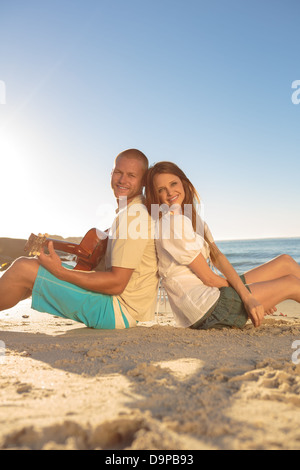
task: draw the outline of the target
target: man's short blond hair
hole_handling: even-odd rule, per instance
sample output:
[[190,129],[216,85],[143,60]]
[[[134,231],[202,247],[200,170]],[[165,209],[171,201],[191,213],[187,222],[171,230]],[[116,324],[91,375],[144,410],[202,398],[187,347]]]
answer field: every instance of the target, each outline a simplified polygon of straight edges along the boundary
[[148,158],[140,151],[136,149],[127,149],[119,154],[115,159],[115,166],[117,161],[120,157],[131,159],[135,159],[141,161],[144,167],[145,172],[148,170],[149,164]]

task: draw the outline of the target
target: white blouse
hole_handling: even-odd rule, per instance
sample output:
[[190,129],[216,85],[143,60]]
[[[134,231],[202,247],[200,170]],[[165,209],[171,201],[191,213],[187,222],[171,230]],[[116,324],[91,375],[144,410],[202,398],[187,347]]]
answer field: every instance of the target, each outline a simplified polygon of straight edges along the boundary
[[[156,246],[158,258],[159,272],[162,279],[162,283],[168,295],[169,300],[177,325],[183,327],[188,327],[200,320],[217,301],[220,295],[220,290],[215,287],[207,287],[190,268],[189,266],[201,252],[205,259],[209,259],[209,249],[208,245],[201,234],[194,231],[191,220],[184,215],[167,213],[160,220],[157,224],[156,231]],[[201,221],[200,227],[197,227],[197,232],[205,231],[205,234],[210,242],[215,242],[207,225]]]

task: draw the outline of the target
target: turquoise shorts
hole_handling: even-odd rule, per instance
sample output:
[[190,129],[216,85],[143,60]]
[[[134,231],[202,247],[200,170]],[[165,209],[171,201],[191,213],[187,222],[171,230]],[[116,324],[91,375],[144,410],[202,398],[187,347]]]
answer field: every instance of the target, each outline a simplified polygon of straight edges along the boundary
[[[242,329],[246,324],[248,320],[248,314],[241,299],[236,291],[231,287],[222,287],[220,290],[220,297],[216,303],[206,314],[206,315],[189,328],[196,329],[202,329],[219,328],[217,329],[233,327]],[[241,275],[241,279],[250,292],[250,287],[246,285],[245,276]]]
[[[113,296],[98,293],[83,289],[73,284],[60,280],[54,276],[40,265],[32,293],[32,308],[40,312],[44,312],[64,318],[73,320],[85,324],[88,328],[103,329],[116,329],[116,322],[113,301]],[[123,320],[124,327],[129,329],[129,324],[126,317],[122,311],[120,303],[118,302]],[[63,264],[65,268],[73,269],[70,266]]]

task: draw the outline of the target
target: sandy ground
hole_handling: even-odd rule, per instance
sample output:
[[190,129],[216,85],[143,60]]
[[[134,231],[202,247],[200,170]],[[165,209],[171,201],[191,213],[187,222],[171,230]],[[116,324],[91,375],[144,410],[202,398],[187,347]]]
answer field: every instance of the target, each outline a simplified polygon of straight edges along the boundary
[[114,449],[143,450],[248,449],[300,449],[300,366],[295,363],[300,356],[300,307],[292,301],[281,304],[276,315],[267,319],[261,328],[255,330],[250,323],[243,331],[237,329],[202,331],[176,328],[167,304],[161,303],[155,322],[141,325],[131,330],[103,331],[91,330],[77,323],[34,311],[30,307],[30,300],[26,300],[13,309],[0,313],[0,449]]

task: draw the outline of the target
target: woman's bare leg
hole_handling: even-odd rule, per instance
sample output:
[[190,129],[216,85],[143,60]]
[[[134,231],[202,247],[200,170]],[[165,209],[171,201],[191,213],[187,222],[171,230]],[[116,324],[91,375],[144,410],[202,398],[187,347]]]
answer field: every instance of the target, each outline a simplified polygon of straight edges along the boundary
[[39,262],[33,258],[27,258],[23,257],[16,260],[3,275],[0,279],[0,311],[8,309],[14,306],[22,300],[30,296],[37,274],[39,266]]
[[288,275],[274,280],[273,280],[256,283],[249,285],[251,291],[253,295],[264,307],[265,311],[271,308],[275,305],[287,299],[294,300],[300,303],[300,279],[293,275]]
[[245,273],[245,277],[247,284],[267,281],[283,277],[289,275],[294,275],[300,279],[300,266],[293,258],[288,255],[282,255],[264,264]]

